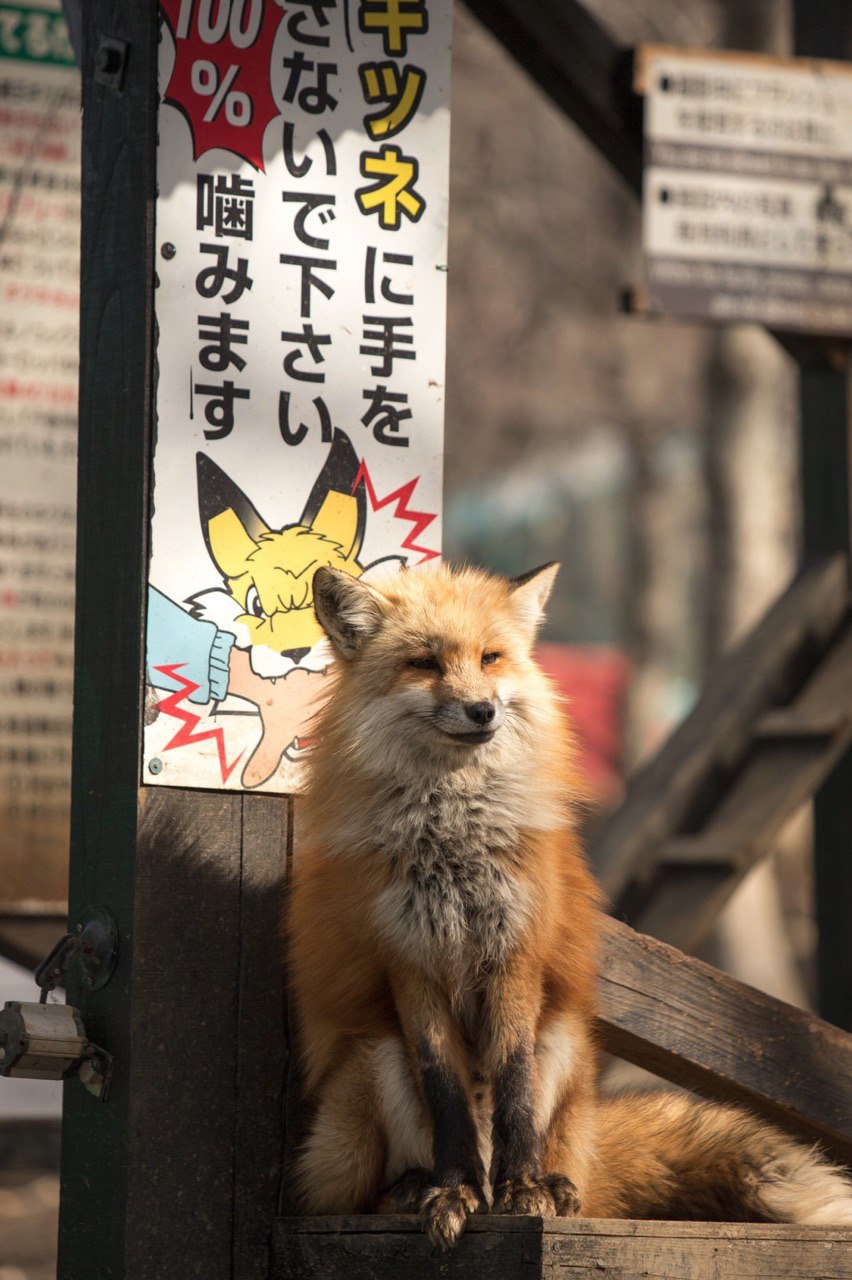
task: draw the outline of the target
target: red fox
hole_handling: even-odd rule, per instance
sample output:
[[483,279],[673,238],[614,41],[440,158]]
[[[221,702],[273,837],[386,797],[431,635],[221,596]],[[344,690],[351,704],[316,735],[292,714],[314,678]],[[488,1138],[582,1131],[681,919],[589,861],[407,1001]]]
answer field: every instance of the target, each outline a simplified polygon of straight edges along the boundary
[[593,1027],[598,891],[580,850],[573,820],[582,792],[569,725],[557,697],[532,656],[533,643],[558,567],[549,565],[510,581],[474,569],[405,571],[378,586],[325,567],[312,580],[316,613],[337,654],[336,691],[320,713],[301,815],[305,840],[296,860],[289,926],[292,978],[312,1120],[294,1169],[302,1205],[310,1213],[419,1212],[432,1242],[453,1245],[472,1213],[852,1223],[852,1181],[824,1158],[743,1111],[678,1095],[597,1096]]

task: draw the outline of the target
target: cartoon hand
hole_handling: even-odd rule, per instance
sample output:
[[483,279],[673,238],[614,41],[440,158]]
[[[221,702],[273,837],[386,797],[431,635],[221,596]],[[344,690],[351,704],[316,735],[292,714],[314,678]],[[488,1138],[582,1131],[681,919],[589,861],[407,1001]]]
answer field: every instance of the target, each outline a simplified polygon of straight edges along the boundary
[[285,751],[317,710],[326,687],[322,684],[325,674],[295,667],[286,677],[273,680],[257,676],[251,669],[248,653],[234,648],[232,652],[229,691],[254,703],[258,708],[263,726],[261,739],[244,768],[241,779],[243,787],[254,788],[268,780],[275,772]]

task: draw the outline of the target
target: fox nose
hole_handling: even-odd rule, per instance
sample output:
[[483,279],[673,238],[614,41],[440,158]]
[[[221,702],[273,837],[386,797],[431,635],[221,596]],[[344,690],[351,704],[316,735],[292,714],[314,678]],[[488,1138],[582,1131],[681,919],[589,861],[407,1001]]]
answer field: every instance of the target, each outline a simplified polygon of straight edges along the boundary
[[486,727],[495,717],[495,709],[491,702],[487,701],[476,702],[465,704],[465,711],[468,718],[481,727]]
[[310,651],[310,646],[305,647],[287,649],[282,651],[282,655],[289,657],[297,665]]

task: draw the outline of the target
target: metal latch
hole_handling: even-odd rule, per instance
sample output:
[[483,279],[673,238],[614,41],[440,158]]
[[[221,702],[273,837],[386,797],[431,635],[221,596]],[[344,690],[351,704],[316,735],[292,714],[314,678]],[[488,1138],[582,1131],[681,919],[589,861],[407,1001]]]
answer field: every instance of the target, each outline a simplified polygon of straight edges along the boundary
[[8,1001],[0,1012],[0,1075],[16,1078],[58,1080],[77,1075],[88,1090],[103,1100],[107,1096],[113,1065],[113,1057],[88,1040],[79,1011],[69,1005]]
[[15,1078],[59,1080],[76,1075],[93,1095],[104,1101],[108,1093],[113,1065],[112,1055],[88,1040],[79,1010],[71,1006],[47,1003],[48,993],[64,982],[66,972],[73,963],[79,966],[85,986],[90,990],[98,990],[108,982],[117,960],[117,929],[110,914],[100,908],[87,913],[75,932],[60,939],[36,971],[35,979],[41,989],[40,1002],[8,1001],[0,1012],[0,1075]]

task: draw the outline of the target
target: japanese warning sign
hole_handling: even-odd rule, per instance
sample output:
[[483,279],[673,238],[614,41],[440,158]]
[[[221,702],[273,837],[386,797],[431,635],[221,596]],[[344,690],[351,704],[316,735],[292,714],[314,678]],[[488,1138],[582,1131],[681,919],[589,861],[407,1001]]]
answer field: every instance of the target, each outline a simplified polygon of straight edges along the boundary
[[59,0],[29,0],[24,4],[0,3],[0,445],[0,868],[0,904],[23,898],[57,903],[65,897],[70,815],[77,415],[80,206],[80,80]]
[[326,689],[331,656],[312,607],[312,574],[324,563],[365,579],[426,562],[439,555],[443,422],[451,0],[161,0],[156,234],[157,389],[147,653],[147,708],[143,769],[146,782],[207,788],[293,790],[311,738],[311,719]]
[[645,126],[644,244],[647,294],[638,301],[647,310],[722,320],[755,320],[782,329],[852,334],[852,68],[848,64],[643,46],[637,62],[637,90],[646,95]]

